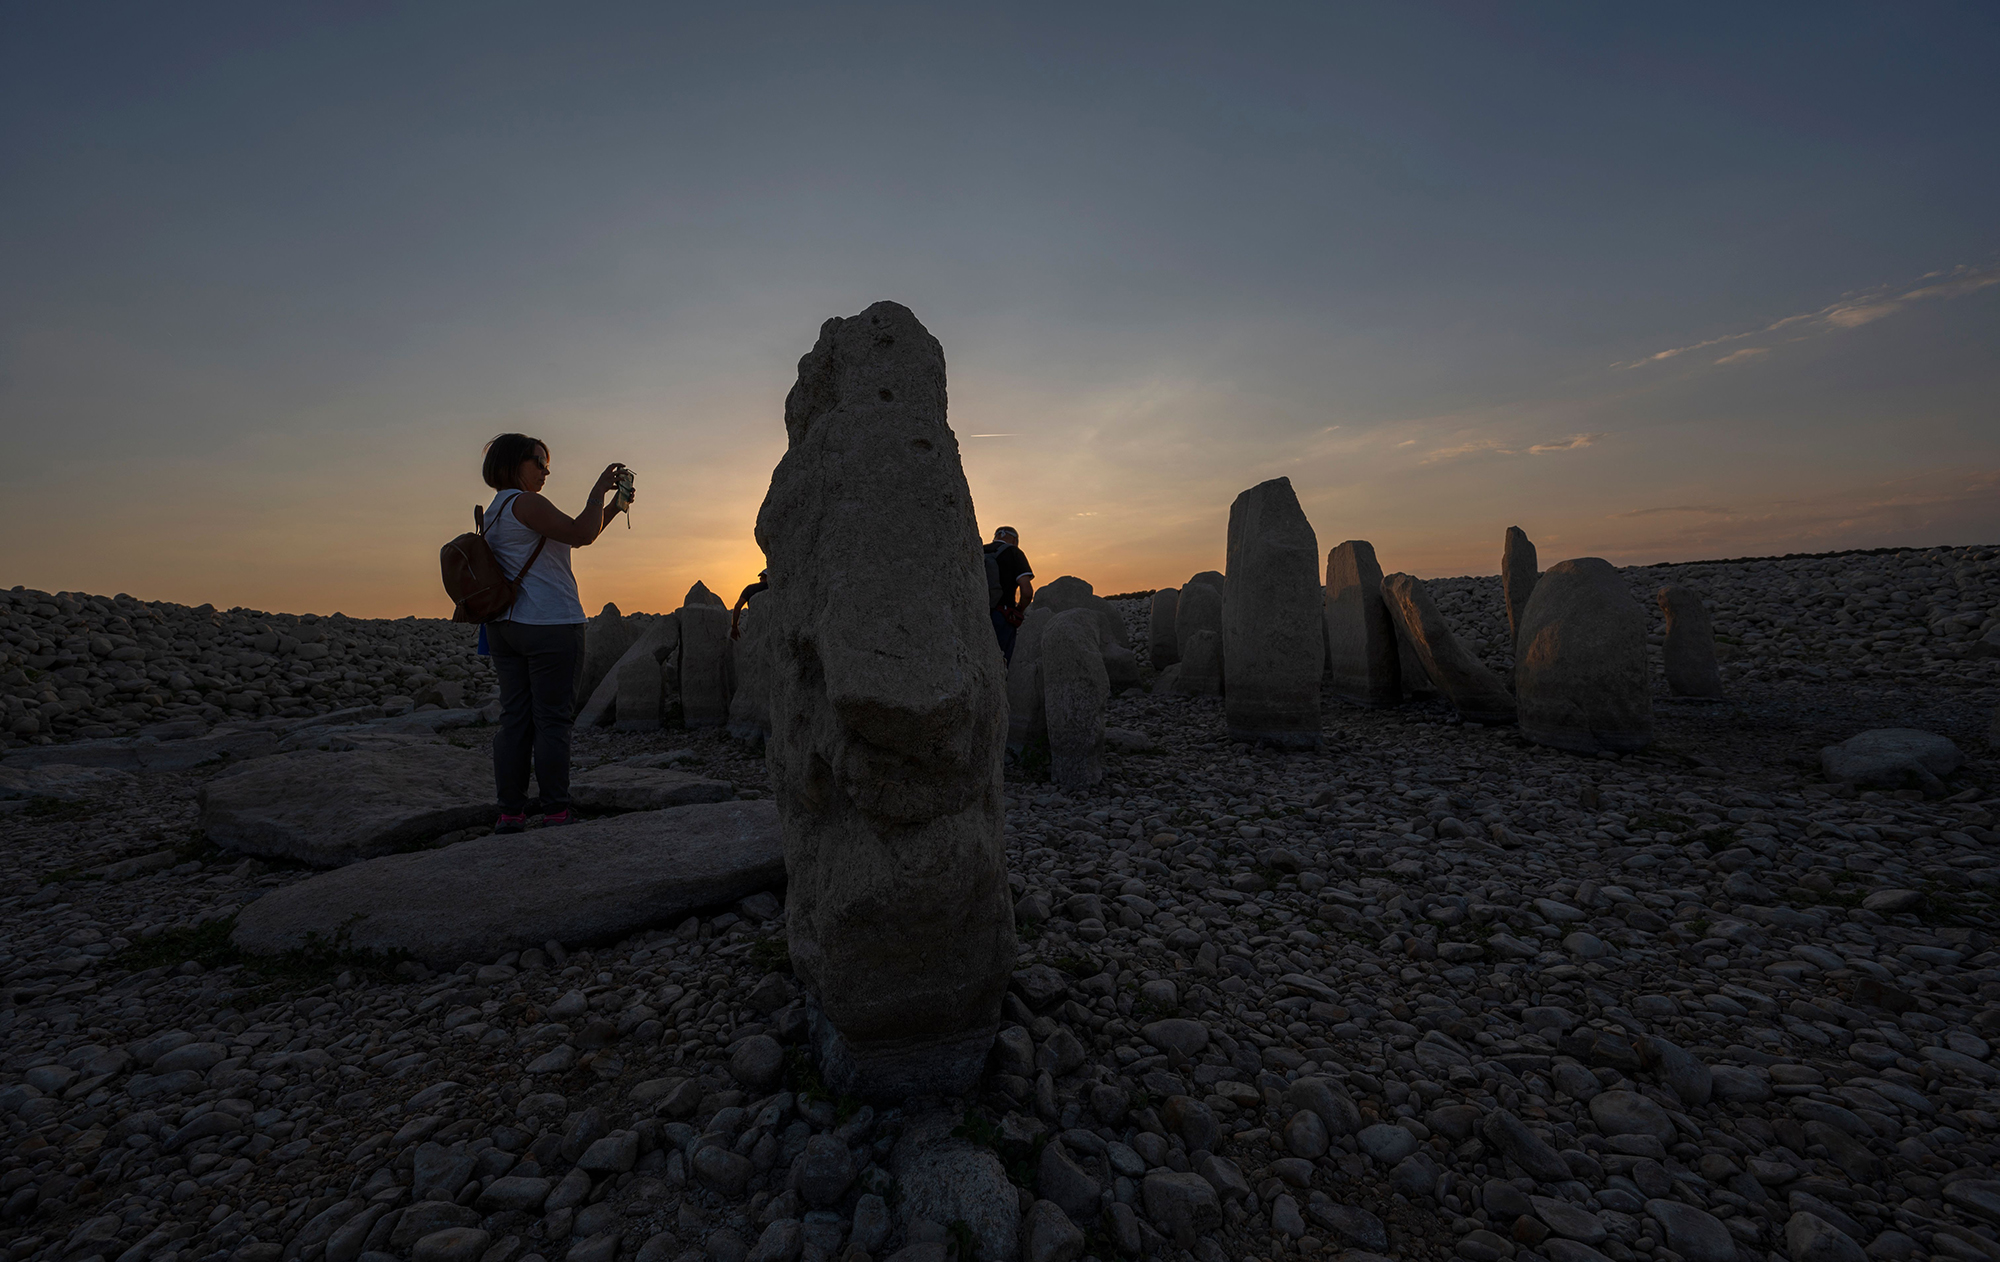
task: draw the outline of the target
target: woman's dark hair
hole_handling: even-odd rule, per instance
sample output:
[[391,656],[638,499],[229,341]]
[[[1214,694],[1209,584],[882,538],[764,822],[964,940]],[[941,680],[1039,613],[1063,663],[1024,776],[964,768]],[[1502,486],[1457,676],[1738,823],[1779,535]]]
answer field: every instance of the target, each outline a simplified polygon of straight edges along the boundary
[[539,439],[518,433],[505,433],[497,436],[486,445],[482,473],[484,482],[495,490],[516,488],[516,472],[522,462],[537,458],[547,451],[547,446]]

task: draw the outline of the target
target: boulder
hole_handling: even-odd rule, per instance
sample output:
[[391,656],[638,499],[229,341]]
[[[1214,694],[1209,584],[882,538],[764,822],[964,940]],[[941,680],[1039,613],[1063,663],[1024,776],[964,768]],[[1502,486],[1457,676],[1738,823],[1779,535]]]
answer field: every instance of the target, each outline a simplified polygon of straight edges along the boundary
[[1500,565],[1500,575],[1510,634],[1517,645],[1523,616],[1539,576],[1537,551],[1533,543],[1519,527],[1511,526],[1506,529]]
[[1014,653],[1007,667],[1006,685],[1009,710],[1007,748],[1017,754],[1021,753],[1032,739],[1047,738],[1045,703],[1040,666],[1040,643],[1044,631],[1055,611],[1038,603],[1031,606],[1017,634]]
[[613,677],[617,688],[614,726],[620,731],[655,730],[661,727],[664,680],[663,665],[646,652],[630,656],[616,665]]
[[682,724],[689,729],[724,727],[728,721],[733,683],[733,643],[729,637],[729,611],[699,581],[675,616],[680,625],[679,680]]
[[727,610],[728,607],[721,597],[706,587],[705,582],[698,580],[689,590],[683,599],[683,606],[698,606],[720,608]]
[[679,621],[673,614],[653,619],[600,684],[587,697],[575,720],[575,727],[586,728],[606,725],[613,722],[617,709],[620,668],[644,656],[663,665],[663,708],[660,718],[664,723],[666,699],[672,699],[677,707],[678,690],[668,690],[665,683],[670,673],[664,665],[680,644]]
[[1188,640],[1202,630],[1213,631],[1221,639],[1224,601],[1224,584],[1215,572],[1204,572],[1193,577],[1181,587],[1177,598],[1175,624],[1179,660],[1186,661]]
[[1326,558],[1324,615],[1331,685],[1336,694],[1351,702],[1373,708],[1394,706],[1402,700],[1400,658],[1394,621],[1382,596],[1382,572],[1370,542],[1350,539],[1331,549]]
[[1080,792],[1102,781],[1105,713],[1111,689],[1098,643],[1099,635],[1093,612],[1081,608],[1053,614],[1040,640],[1040,662],[1053,781],[1062,792]]
[[[1062,576],[1036,590],[1032,608],[1046,608],[1056,615],[1072,609],[1082,609],[1091,613],[1099,632],[1100,653],[1114,694],[1139,683],[1136,657],[1131,651],[1130,638],[1124,627],[1122,615],[1103,598],[1095,595],[1090,583],[1073,576]],[[1020,649],[1017,636],[1016,653]]]
[[1708,614],[1699,596],[1685,587],[1668,586],[1659,588],[1656,599],[1665,619],[1664,663],[1666,680],[1673,695],[1692,698],[1720,699],[1724,693],[1715,651],[1713,632]]
[[1223,693],[1223,673],[1222,640],[1218,631],[1201,630],[1182,643],[1183,660],[1174,668],[1176,673],[1169,687],[1174,694],[1189,696],[1217,696]]
[[334,867],[414,848],[449,832],[492,822],[497,810],[492,754],[439,743],[414,743],[391,749],[358,749],[347,752],[298,751],[257,759],[208,781],[197,791],[201,826],[208,839],[224,850],[263,857],[290,859],[320,867]]
[[760,618],[758,611],[769,589],[752,596],[741,617],[739,638],[733,642],[733,666],[735,689],[730,701],[728,729],[730,735],[740,740],[761,742],[768,738],[770,731],[768,669],[769,646],[766,633],[769,629],[769,618]]
[[1179,589],[1170,587],[1156,591],[1149,602],[1149,650],[1152,667],[1157,671],[1178,662],[1179,658],[1175,619]]
[[1486,724],[1507,724],[1515,720],[1515,703],[1505,686],[1476,656],[1458,642],[1421,581],[1404,573],[1388,575],[1383,581],[1382,594],[1401,635],[1408,641],[1427,675],[1438,684],[1464,720]]
[[808,996],[811,1034],[829,1088],[875,1099],[967,1094],[982,1074],[1017,951],[1003,837],[1002,762],[1009,721],[1003,662],[993,643],[980,541],[955,436],[946,422],[946,376],[941,346],[906,307],[883,301],[853,317],[826,321],[785,402],[787,445],[757,519],[756,538],[769,562],[771,586],[758,612],[772,618],[770,777],[785,837],[790,959]]
[[606,603],[598,615],[587,622],[584,659],[577,685],[576,698],[579,705],[585,702],[612,671],[643,631],[640,619],[624,617],[615,603]]
[[1525,611],[1516,644],[1516,690],[1522,733],[1535,743],[1584,753],[1637,751],[1652,742],[1654,729],[1646,648],[1647,618],[1625,581],[1609,563],[1596,557],[1561,561],[1540,577]]
[[238,949],[261,955],[308,949],[315,941],[357,951],[404,952],[430,967],[444,969],[555,941],[569,944],[609,941],[649,927],[673,924],[698,909],[722,905],[783,883],[785,870],[776,809],[769,800],[688,806],[590,821],[566,828],[476,839],[433,851],[376,858],[270,891],[240,912],[232,940]]
[[[1016,1258],[1022,1217],[1018,1192],[995,1150],[951,1133],[959,1127],[960,1115],[933,1112],[909,1120],[890,1154],[889,1167],[900,1193],[896,1211],[905,1225],[921,1220],[937,1226],[963,1222],[988,1258],[1011,1259]],[[945,1258],[942,1245],[934,1256]],[[923,1246],[910,1246],[903,1254]]]
[[1947,737],[1915,729],[1871,729],[1838,744],[1821,748],[1822,766],[1827,779],[1863,787],[1902,788],[1909,782],[1933,794],[1944,791],[1941,777],[1958,770],[1964,760],[1960,749]]
[[1320,743],[1319,703],[1324,635],[1317,538],[1287,477],[1265,481],[1241,493],[1232,504],[1228,528],[1227,561],[1233,598],[1224,605],[1224,658],[1232,665],[1225,695],[1225,721],[1231,740],[1296,749],[1315,749]]
[[726,801],[734,797],[734,786],[727,782],[710,779],[676,770],[623,763],[615,763],[572,774],[571,791],[575,806],[587,812],[655,811],[678,806]]

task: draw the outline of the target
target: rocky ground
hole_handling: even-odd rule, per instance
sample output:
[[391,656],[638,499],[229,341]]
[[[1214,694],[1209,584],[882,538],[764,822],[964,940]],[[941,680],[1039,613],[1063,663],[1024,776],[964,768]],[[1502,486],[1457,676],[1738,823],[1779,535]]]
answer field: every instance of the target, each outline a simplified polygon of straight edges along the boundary
[[[802,1054],[779,905],[765,898],[614,944],[555,944],[445,974],[334,954],[245,962],[227,947],[228,918],[248,899],[308,874],[219,855],[197,833],[193,794],[209,770],[78,777],[66,796],[10,802],[0,951],[0,1242],[19,1259],[574,1260],[997,1256],[1018,1232],[1021,1257],[1459,1257],[1471,1262],[1849,1262],[1935,1258],[1999,1262],[2000,957],[1994,948],[1996,761],[1986,733],[2000,695],[2000,662],[1976,646],[2000,620],[2000,562],[1988,548],[1629,570],[1641,595],[1670,580],[1702,592],[1728,649],[1729,702],[1701,707],[1659,699],[1660,743],[1637,757],[1587,759],[1525,745],[1513,730],[1460,725],[1440,701],[1372,713],[1326,701],[1325,750],[1302,756],[1230,745],[1217,701],[1129,693],[1113,701],[1109,780],[1086,798],[1053,794],[1029,766],[1009,769],[1009,843],[1023,955],[992,1069],[977,1098],[875,1109],[825,1097]],[[332,638],[379,647],[353,659],[235,642],[279,631],[273,619],[12,592],[13,679],[13,723],[23,742],[152,723],[281,723],[287,714],[481,680],[462,631],[431,623],[351,623]],[[1886,725],[1950,735],[1969,757],[1942,797],[1825,784],[1819,746]],[[713,733],[582,734],[584,764],[685,747],[696,769],[757,796],[766,782],[756,751]],[[1008,1212],[974,1223],[925,1220],[914,1159],[994,1151],[1013,1181],[967,1194]],[[1496,579],[1434,582],[1440,606],[1498,669],[1508,666]],[[1122,605],[1142,646],[1144,601]],[[211,692],[170,686],[194,666]]]

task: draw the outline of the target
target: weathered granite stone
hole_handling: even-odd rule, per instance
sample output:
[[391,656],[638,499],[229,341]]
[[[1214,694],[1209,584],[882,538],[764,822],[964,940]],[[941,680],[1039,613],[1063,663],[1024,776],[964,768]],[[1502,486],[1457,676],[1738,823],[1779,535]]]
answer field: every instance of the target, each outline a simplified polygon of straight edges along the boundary
[[1056,611],[1038,603],[1030,607],[1017,633],[1015,650],[1007,670],[1006,684],[1009,709],[1007,747],[1018,755],[1031,740],[1045,739],[1047,734],[1045,703],[1040,665],[1040,646],[1042,635]]
[[619,669],[642,656],[648,657],[661,664],[663,698],[658,719],[666,722],[668,708],[678,712],[678,690],[667,688],[667,681],[674,676],[667,663],[680,644],[680,623],[675,615],[668,615],[652,619],[603,681],[591,692],[576,716],[575,726],[585,728],[610,724],[617,715]]
[[739,638],[733,641],[733,669],[735,688],[730,703],[728,729],[731,736],[745,741],[763,741],[770,733],[768,677],[770,645],[767,634],[771,620],[758,615],[768,593],[768,589],[751,597],[741,616]]
[[1233,597],[1224,607],[1224,658],[1232,665],[1224,702],[1226,726],[1232,740],[1290,748],[1315,749],[1320,743],[1319,695],[1324,635],[1317,538],[1287,478],[1279,477],[1243,491],[1232,504],[1228,530],[1227,563]]
[[675,616],[680,626],[679,678],[682,722],[689,730],[727,725],[733,684],[733,649],[729,634],[729,614],[720,601],[698,581]]
[[955,437],[947,424],[942,348],[907,308],[886,302],[825,324],[786,401],[787,451],[774,473],[755,531],[769,563],[771,586],[759,611],[772,619],[770,775],[786,839],[789,955],[811,1002],[811,1031],[829,1087],[880,1098],[966,1093],[982,1073],[1017,950],[1003,839],[1002,761],[1008,719],[1001,656],[994,650],[978,533]]
[[1516,689],[1522,733],[1535,743],[1581,752],[1631,752],[1652,743],[1654,727],[1646,650],[1647,618],[1624,580],[1610,564],[1596,557],[1561,561],[1540,577],[1525,611],[1516,644]]
[[1506,529],[1500,565],[1500,574],[1510,633],[1514,642],[1518,643],[1522,618],[1539,577],[1538,558],[1535,546],[1518,526],[1511,526]]
[[1917,729],[1873,729],[1821,750],[1822,767],[1827,779],[1859,786],[1900,789],[1910,782],[1934,795],[1945,790],[1941,777],[1953,773],[1964,763],[1963,754],[1950,738]]
[[1169,587],[1156,591],[1150,601],[1149,650],[1153,668],[1158,671],[1179,661],[1175,617],[1180,589]]
[[727,801],[735,795],[732,784],[668,768],[636,765],[632,763],[614,763],[575,773],[571,782],[572,799],[584,811],[654,811],[676,806]]
[[1331,687],[1342,698],[1369,707],[1394,706],[1403,698],[1396,627],[1381,594],[1382,572],[1369,541],[1343,541],[1328,553],[1326,562],[1324,619],[1328,646]]
[[1185,662],[1189,638],[1201,631],[1211,630],[1221,637],[1225,590],[1221,576],[1211,571],[1196,575],[1181,587],[1176,605],[1176,633],[1179,656]]
[[198,790],[201,824],[208,839],[224,850],[332,867],[406,850],[454,830],[491,822],[496,808],[491,754],[443,744],[412,744],[391,750],[301,751],[252,760],[235,771],[215,777]]
[[1182,643],[1183,658],[1177,667],[1171,690],[1178,695],[1197,696],[1217,696],[1223,693],[1223,660],[1221,635],[1213,630],[1201,630]]
[[1721,699],[1723,688],[1715,653],[1713,632],[1706,608],[1698,595],[1684,587],[1668,586],[1658,589],[1657,600],[1666,621],[1664,652],[1665,676],[1670,689],[1675,695],[1693,698]]
[[615,603],[608,603],[586,625],[585,653],[576,692],[577,704],[589,698],[640,635],[644,626],[637,618],[625,618]]
[[1400,573],[1385,577],[1382,588],[1383,597],[1403,637],[1407,639],[1429,677],[1438,684],[1463,719],[1488,724],[1503,724],[1515,721],[1515,701],[1500,680],[1473,654],[1459,643],[1420,579]]
[[1099,635],[1094,612],[1083,607],[1054,614],[1040,638],[1040,657],[1053,782],[1064,792],[1079,792],[1102,781],[1105,712],[1111,690],[1099,646]]
[[1090,583],[1074,576],[1062,576],[1036,590],[1032,608],[1046,608],[1057,614],[1073,609],[1082,609],[1091,613],[1098,629],[1100,652],[1113,693],[1138,685],[1137,657],[1131,652],[1129,635],[1125,629],[1122,615],[1103,598],[1096,595]]
[[619,730],[657,730],[661,725],[663,690],[663,666],[649,654],[641,653],[619,662],[615,668],[614,679],[617,689],[614,726]]
[[[987,1256],[998,1259],[1016,1258],[1022,1217],[1017,1191],[995,1151],[950,1133],[959,1125],[960,1115],[935,1113],[916,1116],[906,1124],[889,1157],[889,1168],[900,1192],[896,1213],[905,1225],[921,1220],[939,1227],[955,1222],[965,1223]],[[946,1255],[941,1244],[935,1256],[941,1259]]]
[[314,937],[358,951],[407,952],[432,968],[448,968],[553,941],[568,943],[607,941],[651,926],[673,924],[694,910],[725,904],[784,882],[785,868],[775,805],[767,800],[696,805],[594,820],[561,829],[480,838],[436,850],[384,856],[273,890],[243,908],[232,939],[240,950],[270,955],[306,947]]

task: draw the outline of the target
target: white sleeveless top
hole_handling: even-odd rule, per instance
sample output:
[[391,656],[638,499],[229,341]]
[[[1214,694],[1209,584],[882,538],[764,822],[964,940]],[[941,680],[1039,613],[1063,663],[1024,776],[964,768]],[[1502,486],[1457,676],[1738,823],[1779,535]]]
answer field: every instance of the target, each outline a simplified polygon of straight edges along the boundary
[[[530,625],[563,625],[587,622],[571,567],[571,547],[550,538],[524,579],[516,602],[501,619]],[[485,540],[509,578],[518,573],[542,537],[517,519],[512,510],[513,502],[522,492],[510,489],[499,492],[485,512]]]

